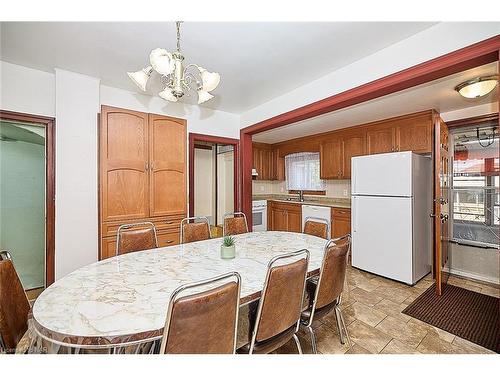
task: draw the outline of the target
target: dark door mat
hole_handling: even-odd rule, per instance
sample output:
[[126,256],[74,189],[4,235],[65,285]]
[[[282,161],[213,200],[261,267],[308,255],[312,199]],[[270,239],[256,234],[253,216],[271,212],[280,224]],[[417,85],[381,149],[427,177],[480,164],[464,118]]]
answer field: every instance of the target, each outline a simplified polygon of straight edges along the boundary
[[434,326],[500,354],[500,307],[498,298],[475,292],[452,285],[445,285],[442,296],[436,296],[434,285],[429,288],[412,303],[401,312],[405,314]]

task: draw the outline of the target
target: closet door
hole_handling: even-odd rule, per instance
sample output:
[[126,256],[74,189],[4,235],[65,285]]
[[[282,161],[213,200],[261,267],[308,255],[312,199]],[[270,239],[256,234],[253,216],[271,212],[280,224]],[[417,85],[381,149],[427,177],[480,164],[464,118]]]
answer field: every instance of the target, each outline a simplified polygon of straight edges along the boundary
[[150,216],[160,216],[176,214],[185,214],[187,209],[186,182],[186,123],[184,120],[176,119],[158,115],[149,114],[150,156]]
[[103,106],[101,112],[100,143],[100,151],[101,209],[102,221],[123,220],[143,218],[148,217],[149,211],[148,194],[149,190],[148,167],[148,115],[144,113]]

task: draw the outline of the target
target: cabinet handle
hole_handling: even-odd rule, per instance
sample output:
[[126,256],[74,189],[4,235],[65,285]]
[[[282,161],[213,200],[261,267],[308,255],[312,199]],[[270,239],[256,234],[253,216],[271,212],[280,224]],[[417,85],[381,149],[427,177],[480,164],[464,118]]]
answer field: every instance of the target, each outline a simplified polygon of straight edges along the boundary
[[148,171],[149,166],[147,161],[146,163],[145,161],[145,171]]
[[166,221],[165,224],[169,225],[175,223],[172,221]]
[[151,162],[150,169],[152,172],[154,168],[154,162]]
[[174,242],[173,240],[169,240],[164,243],[169,244],[170,244]]

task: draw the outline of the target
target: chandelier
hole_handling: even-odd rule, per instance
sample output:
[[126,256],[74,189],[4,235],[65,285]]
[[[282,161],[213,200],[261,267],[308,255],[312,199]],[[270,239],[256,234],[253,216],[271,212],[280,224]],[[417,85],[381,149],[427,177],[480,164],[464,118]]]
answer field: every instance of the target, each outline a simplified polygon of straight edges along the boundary
[[160,75],[163,89],[158,95],[165,100],[172,102],[176,102],[187,93],[191,90],[196,90],[198,97],[198,104],[203,103],[215,97],[209,92],[214,90],[218,85],[220,81],[220,74],[208,71],[202,67],[192,63],[184,66],[184,57],[181,52],[180,43],[180,29],[181,21],[176,21],[177,37],[177,47],[175,52],[171,53],[164,49],[158,48],[152,50],[149,57],[150,65],[136,72],[129,72],[127,73],[130,78],[142,91],[146,91],[146,84],[154,70]]

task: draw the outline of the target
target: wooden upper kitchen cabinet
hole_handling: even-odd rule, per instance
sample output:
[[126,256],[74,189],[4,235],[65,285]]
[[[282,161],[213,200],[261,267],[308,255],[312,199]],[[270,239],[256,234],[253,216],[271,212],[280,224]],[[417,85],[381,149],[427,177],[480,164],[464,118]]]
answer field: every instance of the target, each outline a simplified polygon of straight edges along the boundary
[[105,106],[101,106],[99,144],[99,159],[100,249],[99,259],[103,259],[114,255],[117,229],[121,224],[148,221],[153,222],[157,228],[160,247],[178,243],[175,239],[179,234],[180,220],[186,216],[187,203],[186,180],[186,120],[173,118]]
[[334,136],[330,136],[320,143],[320,179],[337,179],[341,178],[342,174],[343,163],[342,156],[342,141],[340,137]]
[[346,179],[350,179],[351,175],[351,157],[363,155],[366,153],[366,135],[364,131],[359,131],[354,129],[347,132],[342,138],[342,173],[341,178]]
[[258,174],[256,180],[285,180],[284,165],[284,158],[279,156],[276,148],[269,144],[253,142],[253,168],[255,168]]
[[396,131],[394,125],[389,123],[390,124],[374,125],[370,126],[366,131],[367,154],[374,154],[392,152],[396,150]]
[[396,133],[397,151],[412,151],[416,153],[430,153],[432,150],[432,112],[428,111],[417,116],[401,120],[396,127]]
[[355,129],[350,129],[338,133],[334,136],[329,136],[328,140],[324,141],[320,144],[320,177],[323,179],[348,179],[351,175],[351,157],[365,154],[365,146],[366,136],[365,132]]
[[398,151],[412,151],[416,153],[430,153],[432,150],[432,120],[434,111],[430,110],[389,119],[367,125],[367,154],[373,154]]

